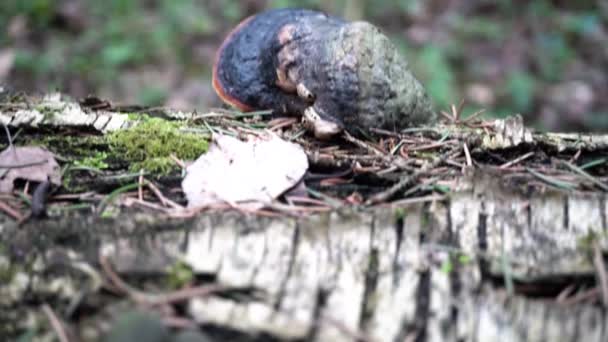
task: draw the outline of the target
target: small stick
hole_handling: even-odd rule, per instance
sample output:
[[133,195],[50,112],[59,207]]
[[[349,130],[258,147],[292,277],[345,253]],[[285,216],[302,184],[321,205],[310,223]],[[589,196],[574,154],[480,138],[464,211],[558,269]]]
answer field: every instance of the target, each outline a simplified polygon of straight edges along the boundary
[[163,294],[149,294],[136,289],[127,284],[112,268],[106,257],[100,254],[99,260],[103,270],[110,280],[113,285],[122,292],[138,303],[157,306],[173,303],[196,297],[204,297],[220,291],[227,290],[226,286],[214,284],[215,285],[210,285],[187,288]]
[[466,163],[468,167],[472,167],[473,165],[471,155],[468,147],[466,143],[464,143],[463,146],[464,151],[466,160]]
[[156,196],[164,206],[171,207],[175,209],[184,209],[184,207],[173,201],[164,196],[162,193],[155,184],[148,180],[146,180],[146,184],[148,187]]
[[397,183],[390,188],[377,194],[376,194],[367,200],[366,203],[368,205],[376,204],[387,200],[413,183],[420,177],[439,165],[446,159],[450,159],[461,153],[458,150],[457,152],[438,157],[428,164],[420,169],[414,172],[410,175],[406,175]]
[[171,317],[163,317],[162,320],[164,325],[168,327],[182,329],[196,329],[198,326],[196,322],[190,319],[179,317],[173,316],[169,316]]
[[441,142],[425,145],[409,148],[405,148],[408,152],[419,151],[429,150],[444,146],[455,142],[455,140],[449,140],[447,141]]
[[582,151],[580,148],[573,156],[569,161],[570,163],[574,163],[577,159],[578,160],[582,152]]
[[296,123],[298,119],[294,118],[284,118],[282,119],[277,119],[277,121],[273,122],[269,122],[270,130],[272,131],[276,131],[285,127],[290,126]]
[[10,131],[7,126],[3,121],[2,124],[4,128],[8,141],[9,146],[7,147],[12,148],[13,146],[13,140]]
[[24,220],[24,216],[16,209],[15,209],[3,201],[0,201],[0,209],[15,220],[19,222],[23,221]]
[[143,200],[140,200],[136,198],[126,198],[124,202],[125,207],[130,207],[134,204],[136,204],[149,209],[156,210],[164,213],[168,213],[168,209],[160,205]]
[[527,159],[531,157],[536,153],[533,152],[529,152],[513,160],[503,164],[500,167],[499,165],[499,169],[506,169]]
[[64,327],[63,325],[52,309],[48,304],[43,304],[42,309],[49,320],[60,342],[70,342]]
[[485,112],[485,109],[481,109],[472,114],[468,117],[462,121],[465,124],[471,123],[471,122],[483,113]]
[[597,242],[595,242],[593,246],[594,254],[594,264],[597,270],[600,285],[602,301],[605,308],[608,307],[608,277],[606,273],[605,263],[604,262],[602,252]]
[[563,304],[573,292],[576,288],[574,284],[568,285],[565,289],[560,292],[556,299],[556,302],[559,304]]
[[345,130],[344,134],[343,134],[346,140],[368,151],[377,156],[385,156],[385,153],[384,153],[377,148],[373,146],[354,137],[347,132]]
[[144,181],[143,174],[143,169],[140,169],[139,173],[138,186],[138,197],[140,201],[143,201],[143,185]]
[[586,300],[593,299],[599,295],[601,294],[601,290],[598,286],[588,290],[582,293],[570,298],[566,299],[562,302],[562,304],[568,306],[576,304],[582,302]]
[[186,166],[184,162],[178,158],[173,154],[169,154],[171,155],[169,156],[174,162],[176,164],[182,169],[186,169]]
[[[21,163],[7,164],[0,164],[0,168],[5,169],[10,169],[23,168],[40,165],[45,164],[49,161],[45,158],[44,160],[34,161],[30,161]],[[16,153],[16,148],[12,150]]]
[[605,184],[601,181],[580,168],[568,162],[564,161],[562,161],[563,164],[576,173],[581,176],[590,181],[605,191],[608,192],[608,185]]
[[296,202],[308,204],[323,206],[328,206],[325,202],[315,199],[307,197],[297,196],[286,196],[286,199],[293,202]]

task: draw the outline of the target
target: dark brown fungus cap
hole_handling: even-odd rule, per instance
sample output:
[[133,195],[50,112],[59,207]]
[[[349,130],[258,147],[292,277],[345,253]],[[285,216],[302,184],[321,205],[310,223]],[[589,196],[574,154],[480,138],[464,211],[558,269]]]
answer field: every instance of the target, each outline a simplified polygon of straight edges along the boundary
[[270,109],[280,115],[300,115],[305,114],[325,122],[323,127],[344,128],[351,131],[373,127],[395,129],[431,121],[435,118],[430,101],[423,87],[411,73],[405,60],[386,36],[374,26],[365,22],[349,22],[314,11],[297,9],[280,9],[264,12],[244,20],[227,37],[218,52],[213,71],[213,86],[220,97],[226,102],[242,110]]

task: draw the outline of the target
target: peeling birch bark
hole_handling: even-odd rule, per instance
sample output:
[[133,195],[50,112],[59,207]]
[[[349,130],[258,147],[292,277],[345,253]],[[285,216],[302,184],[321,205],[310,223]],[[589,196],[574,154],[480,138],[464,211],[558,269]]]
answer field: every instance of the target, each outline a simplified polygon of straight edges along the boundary
[[[47,256],[60,250],[83,262],[95,264],[98,252],[108,256],[121,274],[156,271],[161,273],[178,260],[188,261],[197,273],[211,275],[219,284],[249,293],[241,298],[214,296],[189,300],[187,311],[201,323],[233,329],[249,334],[263,333],[282,339],[302,339],[320,341],[352,341],[354,336],[374,341],[421,339],[432,341],[446,340],[569,341],[574,340],[605,341],[607,319],[600,307],[591,304],[559,305],[551,298],[535,298],[520,294],[509,295],[502,285],[509,278],[517,289],[543,282],[579,277],[593,277],[595,269],[584,241],[593,233],[605,254],[608,248],[605,229],[608,213],[605,194],[552,193],[541,196],[524,196],[496,187],[489,179],[472,181],[460,192],[445,200],[364,211],[347,210],[301,219],[286,218],[276,219],[250,217],[234,214],[213,214],[186,221],[177,221],[140,215],[126,215],[118,219],[79,220],[71,218],[41,223],[32,222],[19,229],[5,224],[3,235],[11,241],[19,241],[15,237],[44,229],[48,243],[65,235],[82,234],[74,245],[50,244],[40,250]],[[42,277],[30,279],[37,292],[69,297],[69,293],[53,292]],[[5,287],[0,287],[4,305],[15,304],[9,298],[18,299]]]

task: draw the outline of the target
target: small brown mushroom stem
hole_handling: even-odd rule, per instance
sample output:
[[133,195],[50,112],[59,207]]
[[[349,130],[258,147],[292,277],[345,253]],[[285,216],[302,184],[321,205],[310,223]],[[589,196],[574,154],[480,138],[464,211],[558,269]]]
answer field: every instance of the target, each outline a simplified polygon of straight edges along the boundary
[[308,107],[305,111],[302,119],[305,127],[309,130],[313,132],[316,138],[322,140],[326,140],[342,132],[343,128],[336,123],[326,120],[322,119],[313,107]]
[[297,93],[299,97],[306,101],[310,103],[314,102],[315,97],[313,93],[303,84],[299,83],[296,88]]

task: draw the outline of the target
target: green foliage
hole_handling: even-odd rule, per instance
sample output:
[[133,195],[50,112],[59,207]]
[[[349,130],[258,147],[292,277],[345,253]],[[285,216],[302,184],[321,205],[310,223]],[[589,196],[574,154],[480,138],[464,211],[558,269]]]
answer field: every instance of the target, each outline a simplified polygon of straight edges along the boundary
[[90,157],[86,157],[80,160],[74,161],[74,166],[86,167],[101,170],[108,168],[108,164],[106,163],[106,159],[109,155],[105,152],[96,152],[94,156]]
[[537,49],[535,49],[537,65],[540,67],[541,75],[544,79],[551,81],[555,81],[559,79],[567,62],[573,58],[574,52],[572,47],[570,47],[564,35],[556,32],[538,34],[537,40]]
[[131,163],[130,170],[135,171],[142,169],[155,173],[166,174],[175,169],[175,164],[169,156],[173,154],[179,158],[188,160],[195,159],[207,150],[208,141],[195,134],[180,132],[180,124],[157,118],[146,118],[130,129],[117,131],[110,134],[108,138],[112,151]]
[[416,69],[427,89],[430,95],[434,100],[438,108],[445,108],[458,101],[455,94],[456,88],[454,77],[454,73],[445,53],[439,46],[429,45],[422,49],[417,59]]
[[161,105],[165,101],[168,94],[166,90],[158,87],[149,86],[142,89],[139,94],[138,103],[145,106],[154,106]]
[[[170,25],[177,32],[181,34],[208,34],[217,30],[218,24],[217,19],[210,14],[206,7],[200,1],[192,0],[184,0],[180,1],[180,5],[176,6],[175,1],[169,0],[163,0],[160,5],[163,21]],[[240,12],[235,14],[240,15]]]
[[453,270],[454,266],[449,258],[445,260],[444,261],[441,266],[441,272],[445,274],[450,274]]
[[598,14],[594,12],[582,12],[584,13],[579,13],[568,15],[561,17],[560,23],[560,27],[566,32],[581,35],[589,35],[599,31],[601,24],[601,20]]
[[441,267],[441,271],[446,274],[450,274],[454,269],[455,265],[454,262],[458,262],[456,263],[463,266],[470,264],[471,260],[471,256],[461,253],[451,252],[449,258],[446,258],[442,263]]
[[395,220],[404,220],[407,215],[407,214],[404,208],[400,207],[398,207],[394,209],[394,216]]
[[269,7],[274,8],[298,7],[309,8],[314,8],[319,6],[321,2],[320,0],[300,0],[296,1],[292,0],[270,0],[269,3]]
[[464,17],[458,15],[455,19],[454,28],[459,34],[463,35],[463,39],[478,39],[478,38],[497,41],[503,39],[505,34],[504,24],[498,22],[493,18],[477,16]]
[[170,268],[167,276],[167,280],[169,288],[174,289],[179,289],[183,287],[189,283],[194,279],[194,272],[191,266],[186,263],[182,261],[178,261]]
[[535,80],[530,74],[520,71],[515,71],[508,76],[506,85],[507,91],[511,98],[515,110],[521,112],[526,112],[530,108],[534,98]]
[[[48,26],[52,18],[54,10],[54,0],[3,0],[0,4],[0,23],[6,23],[10,17],[17,13],[25,17],[35,28],[44,28]],[[3,30],[6,28],[3,24]]]

